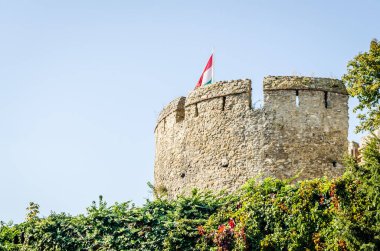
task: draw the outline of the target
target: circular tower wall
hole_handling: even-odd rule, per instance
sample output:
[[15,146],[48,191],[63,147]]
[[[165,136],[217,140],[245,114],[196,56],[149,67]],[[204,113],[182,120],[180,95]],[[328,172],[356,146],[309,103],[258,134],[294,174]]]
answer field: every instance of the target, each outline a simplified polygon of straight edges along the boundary
[[251,109],[251,80],[237,80],[231,81],[219,82],[202,88],[198,88],[190,93],[186,99],[184,106],[184,118],[179,122],[175,120],[175,112],[178,107],[176,99],[166,107],[160,116],[155,133],[156,137],[155,182],[155,187],[165,187],[171,197],[184,192],[189,192],[194,188],[216,190],[224,189],[231,191],[242,185],[253,173],[258,164],[259,141],[261,132],[258,127],[262,113]]
[[182,193],[188,193],[194,188],[216,191],[224,189],[228,191],[236,190],[250,178],[256,177],[263,178],[270,176],[280,178],[292,178],[296,176],[300,179],[313,178],[325,176],[332,177],[340,175],[344,170],[341,160],[347,148],[348,118],[347,92],[342,82],[336,79],[301,77],[268,77],[264,78],[264,109],[251,109],[251,80],[241,80],[220,82],[192,91],[187,98],[181,97],[171,102],[160,114],[155,132],[156,146],[155,171],[155,188],[167,192],[170,198]]

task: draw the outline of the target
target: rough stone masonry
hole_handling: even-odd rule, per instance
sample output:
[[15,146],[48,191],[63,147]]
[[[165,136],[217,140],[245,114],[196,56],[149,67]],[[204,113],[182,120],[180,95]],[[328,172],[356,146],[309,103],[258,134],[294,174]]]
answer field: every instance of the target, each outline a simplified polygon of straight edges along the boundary
[[260,179],[270,176],[280,178],[291,178],[297,176],[299,180],[324,176],[331,177],[339,176],[345,170],[341,163],[343,155],[347,150],[348,138],[348,97],[344,84],[338,79],[286,76],[269,76],[264,78],[264,107],[259,109],[252,108],[250,80],[223,81],[204,87],[198,88],[185,97],[178,98],[169,103],[160,113],[155,131],[155,187],[166,191],[171,199],[181,193],[187,193],[194,188],[216,191],[221,190],[234,191],[252,177]]

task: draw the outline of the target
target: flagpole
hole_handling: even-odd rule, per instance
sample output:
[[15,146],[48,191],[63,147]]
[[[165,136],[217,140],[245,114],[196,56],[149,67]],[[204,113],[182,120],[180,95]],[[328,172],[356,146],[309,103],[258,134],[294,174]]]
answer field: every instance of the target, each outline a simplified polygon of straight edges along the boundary
[[214,48],[215,47],[212,47],[212,55],[213,59],[212,66],[212,83],[216,82],[215,81],[214,74],[215,61]]

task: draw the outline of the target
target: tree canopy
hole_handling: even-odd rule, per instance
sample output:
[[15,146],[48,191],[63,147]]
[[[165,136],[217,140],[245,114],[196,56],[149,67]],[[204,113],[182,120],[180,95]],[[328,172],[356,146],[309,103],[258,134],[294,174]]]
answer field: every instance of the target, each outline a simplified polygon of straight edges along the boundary
[[380,98],[380,42],[375,39],[370,42],[370,47],[368,52],[359,53],[353,60],[349,61],[347,68],[347,73],[342,78],[346,85],[350,95],[357,98],[359,100],[359,104],[354,108],[354,112],[359,111],[358,117],[360,120],[360,124],[356,129],[357,132],[364,131],[369,131],[371,132],[380,127],[380,103],[379,105]]

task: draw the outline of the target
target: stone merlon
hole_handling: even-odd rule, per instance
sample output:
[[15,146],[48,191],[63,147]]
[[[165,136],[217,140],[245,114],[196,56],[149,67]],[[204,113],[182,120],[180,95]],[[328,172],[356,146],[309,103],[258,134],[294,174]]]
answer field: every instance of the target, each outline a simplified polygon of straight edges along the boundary
[[222,97],[229,95],[235,95],[244,93],[251,94],[251,80],[245,79],[246,80],[226,81],[222,81],[206,86],[202,88],[198,88],[191,92],[188,96],[186,100],[185,106],[187,106],[200,102],[210,99]]
[[336,93],[347,94],[347,91],[342,81],[340,80],[328,78],[303,77],[301,76],[266,76],[263,81],[264,91],[277,90],[316,90],[332,92]]
[[159,123],[166,117],[172,113],[175,112],[184,110],[185,102],[186,98],[184,97],[179,97],[172,101],[166,106],[164,108],[160,113],[158,118],[157,123]]

